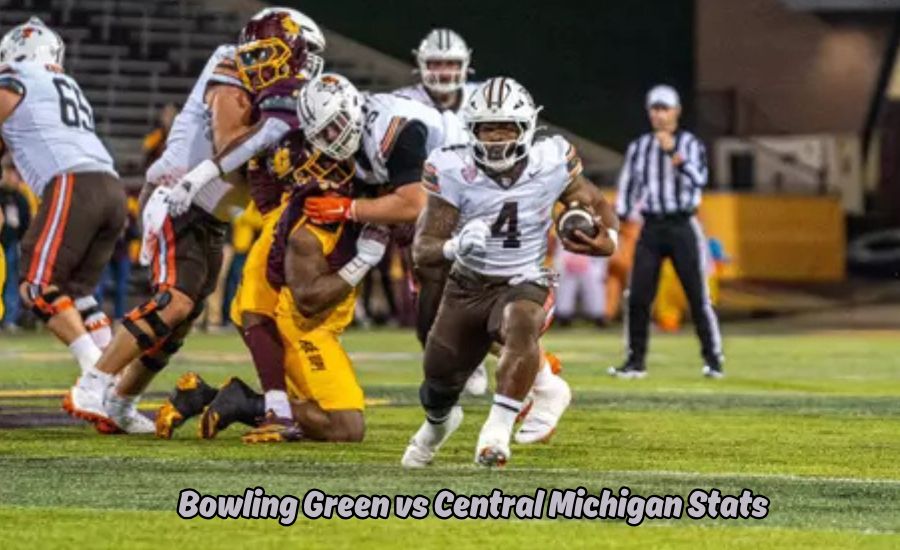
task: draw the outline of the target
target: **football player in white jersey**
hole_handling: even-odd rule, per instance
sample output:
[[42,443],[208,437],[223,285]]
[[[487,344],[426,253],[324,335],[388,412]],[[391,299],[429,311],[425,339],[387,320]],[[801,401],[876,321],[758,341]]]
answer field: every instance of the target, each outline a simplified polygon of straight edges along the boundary
[[24,302],[73,353],[83,371],[94,363],[110,340],[109,319],[103,314],[92,295],[126,221],[126,196],[109,154],[95,133],[93,111],[76,81],[63,72],[64,44],[58,35],[36,17],[6,33],[0,44],[0,136],[11,152],[14,164],[34,193],[42,199],[39,210],[22,243],[21,292]]
[[459,112],[465,101],[479,85],[467,81],[470,72],[471,50],[461,36],[452,30],[444,28],[432,29],[414,52],[421,81],[415,85],[397,89],[394,94],[415,100],[441,111]]
[[575,240],[562,240],[568,251],[606,257],[614,252],[618,222],[612,209],[597,189],[581,175],[581,163],[573,147],[560,135],[534,141],[538,111],[526,89],[510,78],[493,78],[484,83],[467,102],[464,115],[471,143],[433,151],[424,169],[424,184],[430,196],[417,232],[413,255],[418,266],[441,265],[448,260],[454,261],[439,311],[428,338],[424,361],[425,379],[419,391],[427,419],[412,438],[401,461],[406,468],[428,466],[437,450],[462,423],[462,409],[456,404],[464,383],[495,341],[503,344],[498,367],[494,404],[477,440],[475,462],[487,466],[502,466],[509,459],[512,430],[527,395],[534,385],[534,404],[519,431],[534,428],[561,413],[558,405],[545,398],[540,390],[551,372],[541,367],[540,336],[548,320],[548,306],[552,305],[551,277],[543,267],[554,204],[579,205],[592,211],[600,229],[595,239],[576,231]]

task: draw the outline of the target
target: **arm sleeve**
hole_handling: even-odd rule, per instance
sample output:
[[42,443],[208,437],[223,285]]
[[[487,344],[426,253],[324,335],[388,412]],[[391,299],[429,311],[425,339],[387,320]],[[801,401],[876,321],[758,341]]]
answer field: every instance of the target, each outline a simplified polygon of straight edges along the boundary
[[398,133],[391,144],[387,144],[385,158],[390,184],[394,187],[422,181],[423,165],[428,155],[426,146],[428,133],[424,124],[419,121],[409,121]]
[[680,165],[679,169],[688,176],[695,187],[705,187],[708,182],[708,171],[705,147],[701,141],[695,137],[691,136],[685,147],[686,152],[684,162]]
[[633,173],[633,168],[637,154],[636,152],[638,139],[630,144],[626,152],[624,162],[619,175],[617,186],[616,209],[616,214],[621,218],[625,218],[630,214],[634,207],[634,199],[636,195],[637,182],[635,180]]
[[225,174],[235,171],[255,156],[258,152],[275,144],[287,134],[291,128],[289,124],[279,118],[272,117],[266,119],[255,131],[241,139],[239,143],[229,148],[220,155],[218,162],[221,172]]

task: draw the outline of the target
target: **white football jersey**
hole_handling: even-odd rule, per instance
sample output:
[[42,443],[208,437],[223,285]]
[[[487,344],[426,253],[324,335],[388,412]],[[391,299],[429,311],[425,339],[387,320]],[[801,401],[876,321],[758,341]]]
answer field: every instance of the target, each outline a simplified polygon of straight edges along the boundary
[[20,103],[0,127],[0,136],[12,152],[13,161],[23,178],[39,197],[45,188],[56,176],[69,173],[102,172],[118,177],[112,158],[95,133],[93,110],[74,79],[51,66],[31,61],[10,63],[0,68],[0,83],[5,82],[4,87],[22,90]]
[[[153,184],[172,184],[201,162],[214,157],[210,113],[205,101],[207,86],[211,83],[224,83],[242,87],[242,82],[214,73],[221,62],[234,58],[236,50],[235,45],[219,45],[208,61],[194,85],[182,109],[175,118],[166,140],[166,146],[162,155],[148,170],[146,175],[147,181]],[[223,196],[231,189],[231,185],[218,178],[202,188],[193,202],[206,211],[212,213]]]
[[492,228],[485,253],[477,256],[465,256],[458,259],[461,264],[475,272],[490,276],[509,277],[534,273],[543,265],[547,252],[549,230],[552,224],[553,208],[566,188],[581,171],[581,162],[572,145],[560,135],[537,140],[530,150],[526,167],[517,181],[504,183],[487,176],[476,164],[470,147],[464,145],[444,148],[434,151],[426,163],[423,181],[426,189],[457,208],[460,214],[458,229],[474,219],[481,219]]
[[[398,96],[414,100],[440,111],[441,109],[434,101],[423,84],[418,82],[418,84],[397,89],[393,93]],[[480,83],[466,82],[462,88],[463,95],[457,107],[453,112],[458,113],[465,103],[468,98],[479,88]]]
[[428,153],[443,146],[462,142],[468,139],[464,128],[456,115],[452,113],[441,113],[416,101],[390,94],[366,94],[364,101],[365,123],[360,147],[368,162],[357,164],[357,174],[362,180],[371,185],[384,185],[390,180],[386,164],[396,140],[404,126],[410,121],[415,120],[424,124],[428,132],[426,147]]

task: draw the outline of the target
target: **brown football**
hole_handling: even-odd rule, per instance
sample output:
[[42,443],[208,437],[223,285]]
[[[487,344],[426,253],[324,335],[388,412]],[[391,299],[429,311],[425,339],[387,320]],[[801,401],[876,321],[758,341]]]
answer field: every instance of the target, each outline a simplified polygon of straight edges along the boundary
[[595,221],[593,215],[587,210],[579,206],[575,206],[567,209],[559,216],[557,223],[557,229],[558,235],[562,238],[570,240],[575,240],[574,231],[579,230],[589,237],[594,238],[599,232],[599,227]]

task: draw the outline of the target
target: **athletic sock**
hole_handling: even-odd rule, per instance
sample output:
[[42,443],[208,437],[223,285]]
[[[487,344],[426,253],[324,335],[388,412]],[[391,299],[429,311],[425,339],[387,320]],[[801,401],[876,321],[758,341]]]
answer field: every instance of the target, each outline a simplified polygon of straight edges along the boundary
[[487,421],[485,422],[485,426],[494,425],[503,428],[507,434],[511,433],[517,417],[523,406],[523,402],[499,394],[495,394],[494,399],[494,403],[491,408]]
[[90,392],[102,394],[107,388],[115,383],[113,375],[100,371],[93,365],[82,371],[82,374],[77,384],[82,388]]
[[83,373],[94,367],[101,357],[102,352],[96,344],[89,334],[82,334],[69,344],[70,351],[78,362]]
[[539,392],[551,386],[554,382],[554,375],[549,361],[544,357],[542,365],[535,378],[532,389]]
[[269,390],[265,392],[265,410],[272,410],[276,417],[292,419],[293,415],[286,391],[282,390]]
[[426,420],[421,426],[414,436],[414,439],[421,445],[433,450],[447,436],[448,432],[447,420],[449,420],[451,408],[446,414],[439,418],[436,418],[430,414],[426,414]]

